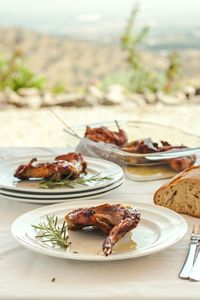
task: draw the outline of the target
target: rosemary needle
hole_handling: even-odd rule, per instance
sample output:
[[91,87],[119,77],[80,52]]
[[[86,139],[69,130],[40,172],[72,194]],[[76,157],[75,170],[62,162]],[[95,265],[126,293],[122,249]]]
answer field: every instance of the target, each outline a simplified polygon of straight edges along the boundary
[[88,183],[92,183],[102,181],[107,181],[112,179],[114,177],[110,176],[101,176],[101,174],[96,174],[96,175],[89,177],[82,177],[72,180],[71,180],[67,178],[55,180],[55,178],[52,178],[48,180],[44,181],[43,181],[39,184],[41,188],[48,189],[52,189],[56,187],[65,187],[74,188],[76,184],[83,185],[87,185]]
[[46,216],[47,220],[47,222],[42,222],[36,225],[32,225],[35,229],[37,233],[35,238],[40,238],[42,242],[47,243],[45,242],[49,242],[53,245],[57,245],[63,248],[67,248],[72,244],[68,241],[67,228],[65,221],[63,223],[60,227],[58,224],[58,217],[57,217],[53,215],[51,216]]

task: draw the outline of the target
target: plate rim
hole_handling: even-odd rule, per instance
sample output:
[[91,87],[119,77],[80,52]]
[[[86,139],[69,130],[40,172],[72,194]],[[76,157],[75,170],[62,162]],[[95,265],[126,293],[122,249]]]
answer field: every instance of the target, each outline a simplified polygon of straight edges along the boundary
[[86,199],[90,199],[94,197],[98,197],[102,195],[108,194],[108,193],[113,191],[118,188],[124,184],[125,180],[123,179],[116,185],[113,186],[115,187],[110,187],[110,188],[97,193],[86,194],[86,195],[70,198],[53,198],[49,199],[41,198],[43,199],[37,198],[27,198],[17,197],[13,197],[9,195],[3,194],[0,191],[0,196],[4,197],[9,200],[14,200],[14,201],[30,203],[34,203],[41,204],[39,203],[46,204],[55,204],[61,202],[77,201],[79,200]]
[[4,190],[0,188],[0,194],[10,196],[12,197],[13,196],[16,198],[23,198],[46,199],[55,199],[69,198],[71,197],[84,195],[91,194],[95,192],[99,192],[111,188],[121,182],[124,182],[125,180],[124,176],[120,178],[120,179],[113,183],[107,186],[100,188],[92,190],[79,192],[70,193],[54,194],[31,194],[33,193],[27,194],[28,193],[19,192],[19,190],[16,194],[15,191]]
[[[46,214],[48,214],[48,208],[54,209],[59,208],[64,208],[65,204],[66,206],[71,204],[73,208],[73,203],[72,201],[67,203],[61,203],[43,207],[38,208],[30,211],[22,215],[15,219],[11,226],[11,233],[14,239],[18,241],[21,245],[30,250],[44,255],[65,259],[80,261],[97,262],[105,262],[132,259],[139,257],[150,255],[161,251],[173,245],[181,239],[185,235],[187,231],[188,225],[185,219],[179,214],[175,212],[170,209],[157,205],[144,202],[133,202],[134,206],[139,209],[140,206],[143,206],[149,208],[155,212],[155,210],[159,212],[160,211],[167,212],[170,217],[173,217],[181,223],[182,223],[181,230],[177,236],[171,235],[171,238],[164,241],[159,245],[156,245],[150,248],[145,249],[141,252],[134,255],[133,252],[127,252],[124,257],[123,254],[113,254],[107,257],[103,256],[99,256],[91,255],[89,257],[78,255],[73,255],[73,253],[68,253],[66,252],[63,256],[63,252],[55,252],[50,249],[39,247],[30,244],[23,240],[15,234],[15,226],[17,226],[19,222],[30,215],[30,213],[35,215],[39,212],[38,218],[45,215],[44,208],[47,210]],[[90,204],[88,203],[84,203],[88,206],[98,202],[99,204],[103,202],[106,203],[119,203],[130,204],[131,201],[129,200],[118,201],[113,199],[98,199],[94,200],[90,200]],[[77,202],[74,205],[79,206]]]

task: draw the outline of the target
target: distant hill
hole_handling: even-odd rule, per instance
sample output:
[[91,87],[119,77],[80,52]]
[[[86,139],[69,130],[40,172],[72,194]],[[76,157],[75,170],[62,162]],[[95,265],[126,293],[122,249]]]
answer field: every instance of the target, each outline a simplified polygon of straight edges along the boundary
[[[49,87],[59,81],[69,86],[83,86],[92,80],[97,80],[101,79],[107,75],[121,70],[125,68],[124,54],[119,46],[102,44],[100,39],[99,42],[89,42],[74,40],[68,38],[41,34],[17,28],[0,28],[0,51],[7,55],[17,48],[22,51],[26,59],[26,64],[33,70],[38,73],[44,74],[47,78]],[[200,62],[200,53],[196,50],[183,50],[182,52],[184,67],[184,77],[187,79],[199,78]],[[151,67],[161,69],[165,67],[167,63],[166,56],[166,52],[157,53],[145,50],[143,53],[143,60]]]
[[8,0],[4,1],[0,1],[0,26],[14,26],[43,33],[69,37],[97,42],[100,41],[107,44],[119,43],[119,39],[134,6],[139,3],[140,10],[137,19],[138,28],[145,25],[149,25],[151,29],[150,35],[153,40],[153,44],[149,45],[156,49],[164,49],[175,46],[177,49],[188,48],[199,48],[200,26],[199,20],[200,18],[200,2],[196,0],[185,1],[181,0],[170,0],[166,1],[156,0],[99,0],[61,0],[57,1],[45,0]]

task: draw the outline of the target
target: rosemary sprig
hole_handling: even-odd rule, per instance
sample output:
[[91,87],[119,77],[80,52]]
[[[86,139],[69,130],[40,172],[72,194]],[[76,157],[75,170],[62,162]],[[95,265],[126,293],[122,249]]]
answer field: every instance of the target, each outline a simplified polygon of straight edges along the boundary
[[46,219],[47,217],[47,222],[43,222],[36,225],[32,225],[32,226],[36,231],[37,233],[35,237],[40,238],[42,242],[46,243],[49,242],[53,245],[55,246],[57,245],[65,249],[69,247],[71,243],[68,241],[67,228],[65,221],[63,222],[62,226],[58,226],[58,217],[53,215],[49,217],[47,214]]
[[80,185],[88,185],[89,183],[93,183],[95,182],[112,180],[113,177],[111,176],[101,176],[99,173],[95,175],[88,177],[82,177],[72,180],[71,180],[67,178],[55,180],[55,178],[52,178],[48,180],[44,181],[43,181],[38,185],[42,188],[47,189],[52,189],[58,187],[65,187],[74,188],[77,184]]

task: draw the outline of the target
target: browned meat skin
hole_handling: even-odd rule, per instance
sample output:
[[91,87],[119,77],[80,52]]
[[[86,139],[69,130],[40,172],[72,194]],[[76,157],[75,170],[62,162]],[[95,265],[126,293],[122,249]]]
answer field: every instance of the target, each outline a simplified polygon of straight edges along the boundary
[[153,142],[151,138],[147,138],[145,139],[141,139],[133,141],[134,142],[127,143],[121,147],[121,150],[126,152],[143,154],[150,153],[158,152],[162,152],[171,150],[175,149],[179,150],[178,149],[188,148],[187,147],[183,145],[177,146],[173,146],[166,141],[161,141],[161,146],[159,146],[159,144],[155,142]]
[[[137,153],[141,154],[159,152],[169,151],[175,149],[177,150],[187,148],[187,147],[183,145],[177,146],[173,146],[166,141],[161,141],[161,146],[160,146],[156,143],[155,143],[149,138],[147,139],[137,140],[131,143],[128,143],[121,147],[121,150],[131,153]],[[177,172],[183,171],[185,169],[191,166],[195,163],[196,159],[196,156],[191,156],[183,157],[171,159],[165,162],[168,164],[170,168]]]
[[112,253],[113,244],[114,246],[118,240],[122,238],[125,234],[135,228],[140,220],[138,214],[136,214],[136,219],[135,217],[134,223],[132,218],[127,218],[123,220],[117,225],[113,227],[108,236],[103,243],[103,244],[102,248],[105,255],[107,256]]
[[91,128],[87,126],[86,128],[85,137],[93,141],[97,142],[101,142],[113,144],[119,146],[120,146],[124,145],[127,141],[127,136],[124,130],[120,129],[118,130],[120,131],[116,132],[110,130],[105,127],[93,128]]
[[71,152],[69,153],[60,155],[55,158],[55,160],[63,160],[71,162],[82,160],[83,160],[83,156],[79,153]]
[[[174,149],[178,149],[176,150],[187,148],[186,146],[182,145],[174,146],[170,144],[166,141],[161,141],[161,146],[157,143],[153,142],[151,138],[141,139],[128,143],[127,138],[126,132],[120,129],[118,133],[110,131],[106,127],[94,128],[86,127],[85,137],[96,142],[102,142],[109,143],[113,144],[117,146],[123,151],[131,153],[145,154],[149,153],[169,151]],[[188,157],[184,157],[172,159],[166,162],[170,168],[177,172],[183,171],[184,169],[193,165],[196,160],[196,156],[190,156]]]
[[121,149],[123,151],[133,153],[138,153],[142,154],[149,153],[157,152],[158,150],[158,144],[153,142],[150,137],[145,139],[142,139],[134,141],[130,143],[125,144]]
[[[196,156],[194,155],[191,156],[181,157],[168,160],[167,162],[171,169],[177,172],[180,172],[191,166],[195,163],[196,159]],[[160,152],[168,151],[176,149],[177,150],[186,149],[187,147],[183,145],[177,146],[173,146],[169,144],[169,143],[165,141],[161,141],[162,146],[158,148]]]
[[[71,156],[68,156],[68,160],[58,160],[57,156],[56,160],[51,163],[47,162],[48,163],[40,163],[32,164],[38,160],[34,157],[28,164],[20,165],[15,172],[14,176],[22,180],[24,180],[32,178],[39,178],[48,179],[54,177],[57,179],[64,178],[66,177],[70,179],[74,179],[78,178],[81,174],[86,172],[87,164],[81,154],[78,154],[74,153],[74,157],[71,152],[70,154],[73,158],[70,162],[69,157]],[[63,157],[64,159],[64,154]]]
[[87,170],[87,163],[82,155],[83,154],[72,152],[70,152],[70,153],[57,156],[55,159],[56,160],[62,160],[70,162],[76,166],[79,170],[81,172],[86,174],[87,173],[86,168]]
[[194,154],[193,156],[183,157],[172,159],[167,162],[168,164],[174,171],[179,172],[180,172],[191,166],[195,163],[196,159],[196,157]]
[[68,229],[75,230],[85,227],[90,226],[95,226],[108,235],[104,242],[102,247],[103,251],[106,256],[112,253],[113,247],[118,240],[131,230],[137,226],[140,220],[140,213],[135,209],[119,204],[112,205],[110,204],[104,204],[99,206],[88,208],[83,208],[77,209],[67,214],[65,217],[68,227]]
[[162,146],[158,147],[158,151],[160,152],[167,151],[175,149],[178,149],[176,150],[187,148],[187,147],[183,145],[175,146],[174,146],[170,144],[166,141],[161,141]]
[[[134,142],[127,143],[127,137],[126,132],[120,129],[119,132],[113,132],[109,130],[105,127],[94,128],[86,127],[85,137],[96,142],[102,142],[109,143],[113,144],[117,146],[123,151],[131,153],[145,154],[149,153],[169,151],[175,149],[182,149],[187,147],[183,145],[178,146],[174,146],[170,144],[166,141],[161,141],[161,146],[157,143],[153,142],[151,138],[141,139],[133,141]],[[166,163],[174,170],[178,172],[183,170],[188,167],[193,165],[196,159],[194,155],[190,157],[184,157],[176,159],[170,160]]]

